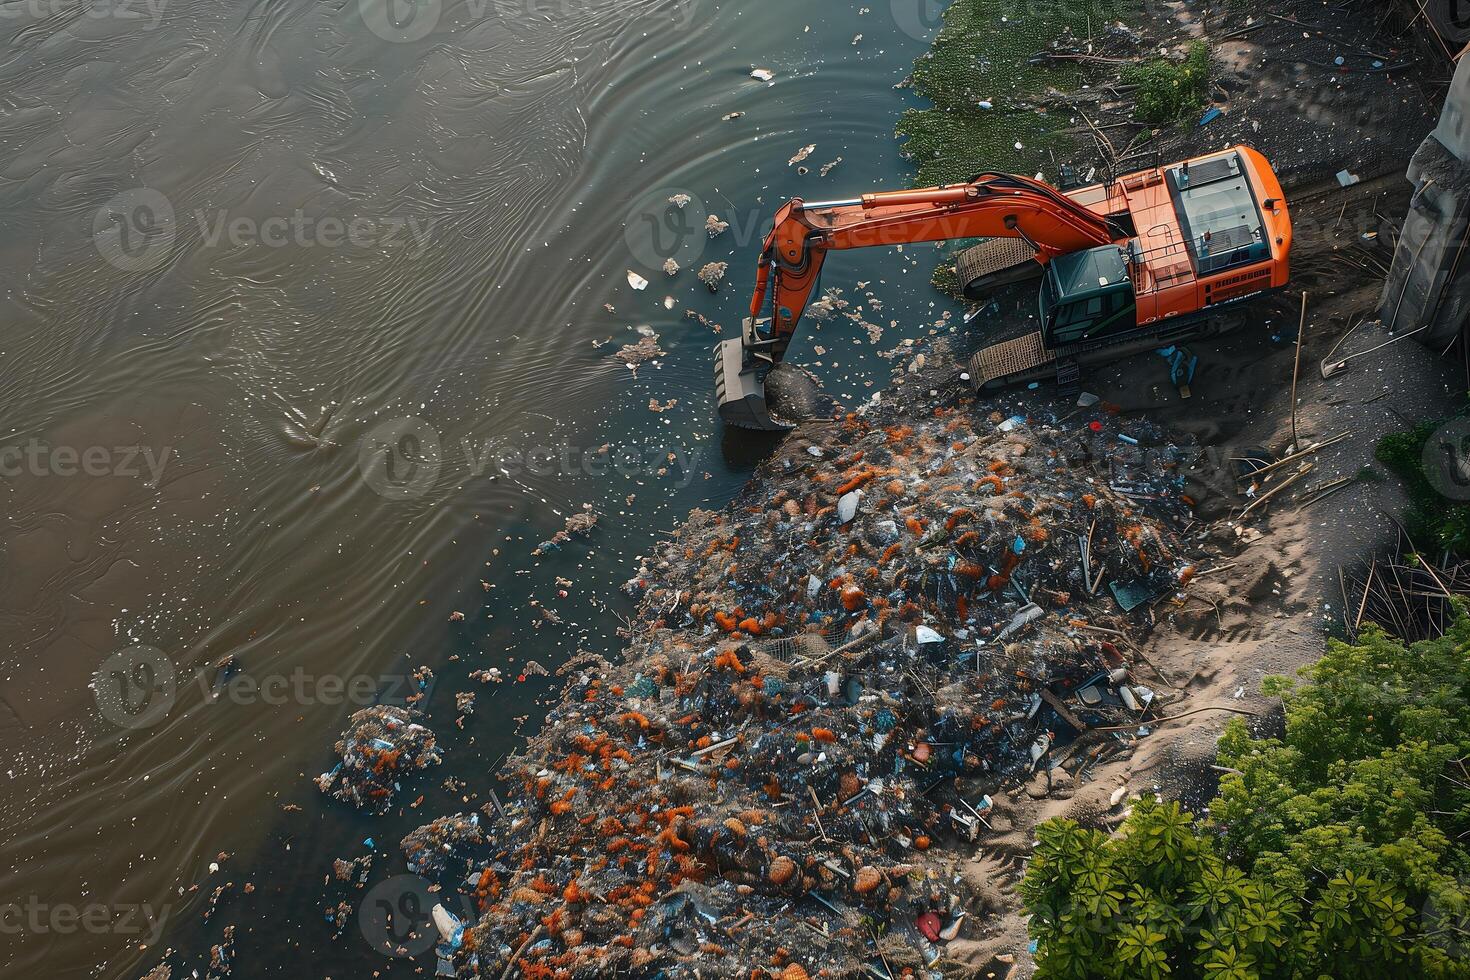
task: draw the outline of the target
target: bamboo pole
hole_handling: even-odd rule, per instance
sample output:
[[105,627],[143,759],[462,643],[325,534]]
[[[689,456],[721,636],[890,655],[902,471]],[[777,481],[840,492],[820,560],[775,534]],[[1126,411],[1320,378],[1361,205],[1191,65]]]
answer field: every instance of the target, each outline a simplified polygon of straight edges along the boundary
[[1297,392],[1299,372],[1305,325],[1308,297],[1307,291],[1303,290],[1301,300],[1301,309],[1295,354],[1291,391],[1291,416],[1292,438],[1291,451],[1295,453],[1299,444],[1297,428]]

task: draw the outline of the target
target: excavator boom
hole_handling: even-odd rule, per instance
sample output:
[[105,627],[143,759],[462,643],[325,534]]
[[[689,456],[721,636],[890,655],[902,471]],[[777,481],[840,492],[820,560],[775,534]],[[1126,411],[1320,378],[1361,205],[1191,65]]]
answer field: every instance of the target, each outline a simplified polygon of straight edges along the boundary
[[[1272,286],[1284,286],[1290,230],[1279,184],[1266,161],[1252,149],[1242,148],[1064,193],[1041,180],[1001,173],[984,173],[965,184],[869,194],[850,200],[810,203],[795,198],[782,206],[763,245],[749,311],[739,338],[722,342],[717,352],[716,383],[721,416],[732,425],[776,430],[789,427],[770,416],[764,400],[763,375],[781,360],[816,289],[828,251],[971,238],[1018,240],[1043,268],[1056,259],[1098,249],[1108,252],[1089,268],[1125,268],[1120,278],[1101,284],[1114,290],[1146,281],[1156,295],[1148,309],[1110,294],[1094,301],[1118,307],[1109,322],[1136,308],[1137,323],[1197,311],[1212,304],[1211,290],[1182,289],[1186,265],[1191,285],[1205,265],[1213,271],[1264,258],[1274,264],[1268,277]],[[1086,329],[1071,332],[1090,341]]]
[[1106,219],[1039,181],[1007,174],[984,174],[967,184],[906,191],[869,193],[856,200],[807,204],[799,198],[788,202],[778,211],[772,231],[765,240],[750,309],[751,320],[761,319],[769,293],[772,303],[767,350],[780,359],[816,287],[827,251],[981,237],[1022,239],[1035,250],[1038,261],[1111,242],[1115,236]]

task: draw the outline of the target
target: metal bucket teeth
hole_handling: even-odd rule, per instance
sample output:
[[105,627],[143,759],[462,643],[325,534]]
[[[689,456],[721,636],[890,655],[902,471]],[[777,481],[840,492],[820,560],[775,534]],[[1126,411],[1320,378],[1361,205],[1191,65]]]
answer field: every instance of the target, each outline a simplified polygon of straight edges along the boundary
[[764,384],[755,367],[746,367],[742,339],[736,338],[722,341],[716,348],[714,373],[716,400],[719,416],[726,424],[742,428],[767,431],[788,431],[795,427],[772,417],[766,402]]

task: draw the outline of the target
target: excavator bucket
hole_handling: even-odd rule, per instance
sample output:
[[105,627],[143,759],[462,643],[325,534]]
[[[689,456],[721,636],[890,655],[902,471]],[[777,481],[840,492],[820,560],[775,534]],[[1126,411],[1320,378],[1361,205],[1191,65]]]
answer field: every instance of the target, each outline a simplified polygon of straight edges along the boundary
[[772,417],[766,401],[763,379],[758,372],[758,365],[746,363],[744,344],[741,338],[723,340],[715,350],[715,385],[718,413],[725,424],[743,428],[768,431],[788,431],[795,427]]

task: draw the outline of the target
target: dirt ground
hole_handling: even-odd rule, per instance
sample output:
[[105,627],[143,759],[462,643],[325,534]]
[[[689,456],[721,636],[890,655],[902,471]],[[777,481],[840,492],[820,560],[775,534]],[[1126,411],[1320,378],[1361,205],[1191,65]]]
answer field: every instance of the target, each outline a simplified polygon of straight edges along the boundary
[[[1199,474],[1201,533],[1216,556],[1185,592],[1154,604],[1155,630],[1141,654],[1163,674],[1159,682],[1189,695],[1172,712],[1219,705],[1255,714],[1247,720],[1260,731],[1280,726],[1279,703],[1259,695],[1261,678],[1291,672],[1321,656],[1328,631],[1343,620],[1345,576],[1398,538],[1393,516],[1405,504],[1397,484],[1372,457],[1379,436],[1446,413],[1464,399],[1470,368],[1456,353],[1444,358],[1409,339],[1352,361],[1348,369],[1323,379],[1322,360],[1369,349],[1412,328],[1404,322],[1393,332],[1374,320],[1398,224],[1411,192],[1401,170],[1436,117],[1421,89],[1406,79],[1372,79],[1374,97],[1352,108],[1353,118],[1379,120],[1372,135],[1352,132],[1341,100],[1304,111],[1290,91],[1272,90],[1284,60],[1269,45],[1269,32],[1300,29],[1278,22],[1214,47],[1217,59],[1232,63],[1233,112],[1206,127],[1173,135],[1164,156],[1185,156],[1238,142],[1261,148],[1283,172],[1297,235],[1291,288],[1251,304],[1243,328],[1188,347],[1199,360],[1188,399],[1170,381],[1168,361],[1149,353],[1092,370],[1081,385],[1126,414],[1140,414],[1198,439],[1207,459]],[[980,842],[974,867],[999,889],[1005,911],[962,955],[983,976],[1031,976],[1027,937],[1015,890],[1038,822],[1059,814],[1099,826],[1115,826],[1122,816],[1109,802],[1119,787],[1131,797],[1157,792],[1201,813],[1215,793],[1214,745],[1231,711],[1211,710],[1159,727],[1126,755],[1089,771],[1089,780],[1034,802],[1022,796],[1001,809],[1000,833]],[[1229,474],[1234,459],[1250,450],[1282,455],[1293,442],[1303,446],[1346,435],[1312,457],[1313,469],[1293,488],[1239,520],[1248,499],[1236,496]],[[1297,394],[1297,429],[1292,430],[1291,391],[1303,291],[1307,296]],[[1353,482],[1312,503],[1296,500],[1343,477]],[[1277,69],[1240,68],[1265,50]],[[1346,189],[1332,176],[1341,168],[1362,179]]]
[[[980,976],[1031,975],[1025,921],[1015,910],[1016,890],[1037,822],[1056,815],[1114,827],[1122,815],[1108,803],[1120,786],[1132,797],[1157,792],[1200,813],[1216,793],[1217,777],[1211,769],[1219,730],[1242,710],[1258,731],[1280,726],[1279,703],[1259,695],[1263,676],[1290,673],[1321,655],[1329,630],[1343,619],[1343,578],[1398,536],[1392,518],[1405,503],[1397,483],[1372,457],[1380,436],[1447,413],[1465,396],[1470,368],[1457,352],[1444,358],[1408,339],[1354,360],[1346,370],[1324,379],[1322,360],[1372,348],[1412,328],[1403,323],[1393,332],[1375,320],[1387,266],[1411,189],[1402,175],[1407,159],[1437,118],[1434,81],[1450,69],[1378,30],[1384,16],[1343,18],[1344,6],[1296,2],[1247,22],[1244,14],[1205,18],[1198,5],[1171,5],[1180,36],[1209,38],[1220,75],[1215,94],[1224,116],[1146,141],[1167,161],[1244,142],[1265,152],[1284,179],[1296,232],[1292,284],[1284,293],[1250,303],[1240,329],[1188,347],[1199,360],[1187,399],[1170,380],[1168,362],[1155,354],[1140,355],[1084,374],[1082,386],[1128,415],[1139,414],[1195,437],[1207,458],[1190,490],[1200,498],[1201,531],[1216,556],[1181,596],[1164,597],[1152,609],[1158,626],[1141,652],[1161,673],[1160,684],[1188,694],[1170,713],[1221,705],[1158,728],[1126,754],[1090,771],[1085,781],[1033,802],[1022,795],[1001,812],[1000,833],[981,840],[973,864],[999,891],[1004,911],[960,954]],[[1240,519],[1248,500],[1234,493],[1233,460],[1248,451],[1284,451],[1346,435],[1310,458],[1314,468],[1289,490]],[[1350,68],[1422,59],[1413,69],[1344,74],[1332,61],[1341,55]],[[1303,291],[1307,296],[1293,433],[1291,393]],[[1024,312],[1034,287],[1019,287],[1001,306]],[[1313,502],[1298,501],[1342,478],[1353,482]],[[1106,138],[1116,151],[1130,145],[1115,126]],[[1359,182],[1344,188],[1333,175],[1347,169]],[[1333,24],[1333,35],[1303,25]]]
[[[1012,906],[1037,823],[1054,815],[1095,822],[1120,786],[1132,796],[1156,792],[1201,813],[1215,794],[1217,779],[1210,767],[1223,724],[1243,710],[1259,731],[1279,726],[1279,703],[1259,695],[1262,677],[1293,672],[1321,655],[1329,630],[1343,618],[1342,578],[1397,537],[1392,519],[1405,502],[1396,481],[1363,475],[1365,468],[1386,476],[1372,454],[1381,435],[1448,412],[1466,386],[1466,366],[1407,340],[1354,360],[1346,370],[1324,379],[1319,365],[1336,348],[1338,357],[1391,339],[1375,325],[1358,326],[1375,313],[1383,283],[1343,254],[1362,244],[1345,220],[1339,231],[1296,252],[1296,280],[1285,293],[1254,303],[1244,328],[1189,348],[1200,359],[1188,399],[1171,384],[1167,362],[1154,354],[1136,356],[1085,375],[1082,388],[1116,405],[1123,416],[1141,415],[1196,438],[1205,458],[1190,487],[1200,499],[1201,534],[1214,556],[1181,597],[1164,597],[1152,607],[1157,627],[1140,653],[1160,671],[1159,690],[1177,689],[1187,695],[1170,713],[1221,705],[1237,711],[1207,710],[1154,730],[1123,755],[1090,771],[1086,780],[1034,802],[1020,795],[1002,810],[1002,832],[980,841],[974,864],[1000,892],[1007,911],[962,956],[985,976],[1010,959],[1016,976],[1030,975],[1025,922]],[[1298,484],[1240,520],[1250,500],[1235,494],[1231,461],[1249,451],[1266,450],[1279,457],[1293,441],[1290,406],[1302,288],[1309,294],[1298,387],[1296,443],[1303,446],[1347,435],[1311,457],[1314,467]],[[1400,177],[1390,175],[1344,191],[1338,188],[1295,196],[1296,213],[1331,224],[1342,207],[1377,206],[1386,215],[1402,211],[1409,191]],[[1345,476],[1354,482],[1312,503],[1296,500]]]

